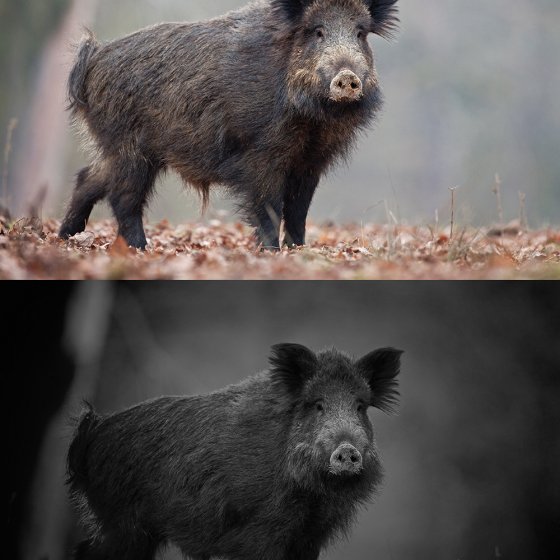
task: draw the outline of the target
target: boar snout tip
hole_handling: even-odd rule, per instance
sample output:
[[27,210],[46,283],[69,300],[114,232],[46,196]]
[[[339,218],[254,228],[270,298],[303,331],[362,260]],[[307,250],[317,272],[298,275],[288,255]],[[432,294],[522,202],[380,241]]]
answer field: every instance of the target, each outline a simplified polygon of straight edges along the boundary
[[354,101],[360,99],[363,93],[363,89],[362,82],[356,74],[350,70],[344,69],[339,72],[332,80],[330,86],[330,99],[334,101]]
[[359,473],[362,469],[362,456],[358,450],[352,445],[348,443],[343,443],[331,454],[329,471],[336,475],[348,474],[350,475]]

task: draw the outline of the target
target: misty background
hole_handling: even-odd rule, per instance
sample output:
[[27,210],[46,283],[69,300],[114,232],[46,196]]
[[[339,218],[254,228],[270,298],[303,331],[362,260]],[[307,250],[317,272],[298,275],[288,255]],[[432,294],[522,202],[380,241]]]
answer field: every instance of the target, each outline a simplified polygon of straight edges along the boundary
[[[371,38],[387,102],[375,128],[363,137],[349,167],[340,167],[323,181],[311,209],[311,220],[346,222],[386,222],[390,210],[399,222],[428,223],[449,223],[449,188],[458,186],[456,220],[465,225],[485,225],[499,221],[496,198],[492,191],[497,173],[502,187],[503,222],[519,217],[521,192],[524,196],[530,226],[560,223],[560,56],[560,3],[556,0],[421,0],[400,0],[402,26],[396,42],[389,43],[377,37]],[[245,4],[243,0],[215,0],[211,2],[175,0],[0,0],[0,133],[2,140],[2,198],[16,216],[28,210],[30,203],[43,207],[43,217],[61,217],[73,185],[73,174],[88,161],[77,135],[70,129],[65,108],[65,84],[82,26],[89,26],[101,40],[109,40],[163,20],[194,20],[212,17]],[[199,197],[181,187],[175,175],[165,177],[147,216],[150,221],[166,218],[175,223],[199,218]],[[207,218],[234,219],[231,199],[215,190]],[[106,205],[94,212],[94,217],[109,216]]]
[[[66,452],[71,437],[70,416],[79,413],[82,399],[90,400],[101,413],[120,410],[139,401],[164,394],[190,394],[212,391],[266,368],[270,345],[281,342],[298,342],[317,350],[333,345],[358,357],[376,348],[390,345],[405,350],[400,378],[401,402],[397,417],[370,410],[386,472],[383,488],[376,502],[362,511],[349,537],[323,555],[322,559],[430,560],[541,559],[557,557],[560,502],[560,350],[558,343],[559,296],[554,284],[396,283],[207,283],[153,285],[97,283],[55,286],[47,292],[29,287],[25,298],[5,297],[15,308],[4,340],[16,357],[8,391],[8,480],[10,484],[7,557],[13,560],[64,559],[81,534],[64,485]],[[159,559],[179,560],[178,551],[168,550]]]

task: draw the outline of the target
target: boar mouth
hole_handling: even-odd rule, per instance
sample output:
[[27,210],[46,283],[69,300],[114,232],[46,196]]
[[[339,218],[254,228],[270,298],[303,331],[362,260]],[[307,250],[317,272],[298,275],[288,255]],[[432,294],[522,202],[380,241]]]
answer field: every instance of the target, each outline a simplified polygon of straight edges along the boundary
[[344,479],[357,478],[364,471],[363,467],[360,467],[352,471],[344,470],[346,471],[338,471],[332,467],[330,465],[327,470],[328,473],[331,478]]
[[353,97],[351,96],[342,96],[340,97],[332,95],[329,95],[328,99],[332,102],[338,104],[342,105],[345,104],[350,104],[354,103],[358,101],[363,98],[363,93],[361,93]]

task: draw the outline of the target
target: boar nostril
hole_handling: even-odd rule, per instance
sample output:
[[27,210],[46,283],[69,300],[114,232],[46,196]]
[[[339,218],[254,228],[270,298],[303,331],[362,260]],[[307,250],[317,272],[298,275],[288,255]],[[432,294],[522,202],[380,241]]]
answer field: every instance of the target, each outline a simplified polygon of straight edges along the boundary
[[362,85],[361,81],[355,73],[347,69],[340,71],[332,80],[330,88],[331,98],[336,101],[343,100],[357,100],[361,95]]
[[348,474],[356,474],[361,470],[362,458],[360,452],[352,445],[348,443],[341,443],[338,447],[332,454],[330,460],[330,464],[331,472],[335,474],[347,473]]

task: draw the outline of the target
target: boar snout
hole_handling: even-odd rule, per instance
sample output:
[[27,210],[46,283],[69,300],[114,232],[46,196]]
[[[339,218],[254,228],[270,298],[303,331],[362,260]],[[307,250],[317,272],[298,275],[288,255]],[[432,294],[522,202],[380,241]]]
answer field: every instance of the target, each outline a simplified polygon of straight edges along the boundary
[[333,452],[330,458],[330,471],[334,474],[356,474],[362,470],[362,457],[359,451],[352,445],[348,443],[343,443]]
[[332,80],[330,86],[330,98],[334,101],[354,101],[359,99],[362,95],[362,83],[358,76],[350,70],[346,69],[339,72]]

